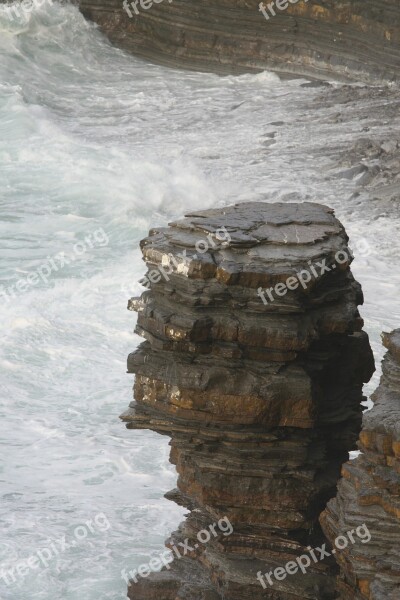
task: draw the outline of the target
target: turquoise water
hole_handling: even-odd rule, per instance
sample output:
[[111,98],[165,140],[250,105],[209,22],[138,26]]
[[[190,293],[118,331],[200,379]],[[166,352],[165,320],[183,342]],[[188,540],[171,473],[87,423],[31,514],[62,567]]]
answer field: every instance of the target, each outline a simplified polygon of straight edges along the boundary
[[[362,312],[378,359],[382,356],[378,333],[400,324],[398,208],[375,210],[373,218],[362,204],[363,196],[353,199],[353,180],[333,178],[332,153],[344,148],[353,134],[348,123],[330,125],[329,116],[338,112],[338,107],[316,104],[312,115],[306,110],[321,91],[301,87],[301,80],[283,82],[273,73],[226,78],[176,71],[146,64],[116,49],[70,5],[45,4],[23,18],[11,20],[0,7],[0,220],[1,242],[0,297],[2,340],[0,351],[1,418],[0,441],[5,450],[0,469],[0,599],[19,600],[27,595],[34,600],[115,600],[126,597],[120,570],[134,568],[162,549],[164,539],[182,518],[183,511],[162,497],[175,483],[175,473],[168,463],[168,440],[151,433],[126,431],[117,418],[130,401],[132,380],[125,372],[125,357],[140,340],[133,334],[134,316],[126,311],[127,298],[138,293],[144,268],[137,245],[150,226],[163,224],[189,210],[249,200],[312,200],[332,205],[344,223],[357,249],[354,271],[368,298]],[[49,564],[23,569],[20,563],[55,544]],[[70,548],[58,541],[65,536]]]

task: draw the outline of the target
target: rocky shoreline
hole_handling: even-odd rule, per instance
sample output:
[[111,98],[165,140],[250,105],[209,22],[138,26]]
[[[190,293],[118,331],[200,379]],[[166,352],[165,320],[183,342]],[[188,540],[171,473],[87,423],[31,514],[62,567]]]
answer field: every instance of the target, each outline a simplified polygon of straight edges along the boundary
[[276,10],[276,16],[266,20],[259,9],[259,0],[177,0],[152,3],[145,0],[146,9],[124,7],[122,0],[79,0],[80,8],[86,17],[96,22],[114,44],[148,60],[168,66],[227,74],[271,69],[275,71],[321,79],[327,78],[378,83],[385,83],[399,80],[400,66],[400,6],[396,0],[349,0],[338,2],[334,0],[312,0],[287,3],[286,10]]

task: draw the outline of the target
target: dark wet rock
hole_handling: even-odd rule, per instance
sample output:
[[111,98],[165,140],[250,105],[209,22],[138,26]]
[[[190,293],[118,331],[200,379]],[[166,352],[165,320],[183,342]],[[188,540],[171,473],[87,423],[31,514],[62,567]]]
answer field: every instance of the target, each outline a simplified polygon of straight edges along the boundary
[[[148,270],[148,290],[129,302],[129,308],[138,312],[137,332],[147,340],[128,358],[128,371],[135,374],[134,400],[122,418],[129,429],[149,429],[171,437],[171,462],[177,466],[178,486],[166,496],[192,512],[166,544],[170,549],[189,538],[194,549],[199,531],[227,516],[234,529],[230,536],[218,535],[160,573],[130,583],[130,599],[234,600],[272,598],[279,600],[332,599],[336,566],[331,560],[313,565],[305,575],[296,573],[265,591],[256,576],[282,566],[324,540],[317,520],[327,501],[334,495],[341,466],[356,443],[361,423],[362,384],[369,380],[374,368],[370,346],[357,307],[362,301],[362,293],[350,270],[351,257],[347,235],[331,209],[318,204],[246,203],[226,208],[196,212],[163,228],[154,228],[140,244]],[[313,278],[306,286],[300,286],[266,304],[261,300],[258,287],[273,286],[322,260],[332,267],[337,252],[348,259]]]
[[329,540],[333,543],[336,537],[365,524],[370,534],[370,541],[366,535],[364,543],[359,540],[336,554],[341,571],[337,581],[337,588],[340,600],[398,600],[400,596],[400,560],[398,546],[400,534],[400,329],[383,336],[383,341],[388,351],[383,362],[383,373],[379,387],[373,395],[374,407],[364,414],[362,430],[358,444],[361,454],[355,459],[345,464],[342,472],[343,478],[339,483],[337,496],[329,502],[321,518],[323,528]]

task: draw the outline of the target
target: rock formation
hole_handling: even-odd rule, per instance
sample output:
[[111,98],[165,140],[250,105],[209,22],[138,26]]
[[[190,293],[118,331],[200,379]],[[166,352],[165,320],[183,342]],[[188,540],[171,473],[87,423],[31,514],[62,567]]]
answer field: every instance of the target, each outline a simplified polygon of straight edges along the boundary
[[[256,575],[281,567],[324,540],[317,518],[335,492],[341,466],[356,443],[361,423],[362,384],[373,374],[373,358],[357,307],[363,301],[360,287],[351,274],[347,234],[330,209],[319,204],[248,203],[194,213],[166,228],[154,228],[141,245],[148,272],[145,283],[149,289],[128,304],[130,309],[138,312],[137,332],[147,340],[128,357],[128,371],[135,374],[134,401],[122,418],[129,429],[149,429],[171,437],[171,461],[178,469],[178,488],[166,496],[189,509],[191,514],[166,543],[171,549],[187,538],[193,550],[168,568],[131,583],[128,596],[137,600],[159,598],[163,600],[236,600],[270,598],[277,600],[333,599],[335,564],[324,561],[263,589]],[[235,530],[228,536],[219,535],[205,544],[198,544],[199,532],[226,516]]]
[[336,554],[341,570],[337,585],[340,600],[398,600],[400,596],[400,556],[399,551],[400,527],[400,328],[390,334],[383,334],[384,345],[388,350],[383,362],[383,373],[379,387],[373,395],[374,407],[364,414],[359,446],[361,453],[356,459],[346,463],[343,468],[343,478],[339,483],[337,497],[330,501],[321,518],[324,531],[332,544],[337,536],[365,524],[372,538],[368,542],[350,545]]
[[[89,18],[95,21],[115,44],[155,62],[192,69],[227,73],[271,69],[288,73],[308,75],[317,78],[338,77],[372,82],[398,80],[400,71],[400,5],[398,0],[293,0],[279,0],[274,3],[276,15],[267,20],[259,10],[260,0],[142,0],[136,3],[136,11],[126,3],[131,17],[124,8],[122,0],[79,0],[82,12]],[[277,4],[285,8],[279,11]]]

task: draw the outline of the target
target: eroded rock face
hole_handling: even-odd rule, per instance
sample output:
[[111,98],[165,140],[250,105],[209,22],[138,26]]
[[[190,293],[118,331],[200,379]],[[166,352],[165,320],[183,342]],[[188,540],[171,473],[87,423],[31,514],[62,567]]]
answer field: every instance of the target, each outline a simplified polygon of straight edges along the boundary
[[[135,373],[134,400],[122,418],[130,429],[149,429],[171,437],[171,461],[178,471],[178,489],[166,495],[192,512],[167,543],[170,548],[188,538],[194,550],[167,569],[131,584],[128,591],[131,599],[234,600],[270,598],[281,600],[333,599],[335,565],[328,561],[313,564],[305,574],[299,572],[264,588],[256,577],[282,566],[324,541],[317,518],[335,492],[341,466],[355,446],[361,423],[362,386],[374,371],[372,354],[357,307],[362,301],[362,293],[350,270],[351,257],[347,235],[331,209],[318,204],[248,203],[190,214],[166,228],[153,229],[141,245],[148,271],[144,295],[130,301],[129,308],[138,312],[137,332],[147,340],[128,358],[128,372]],[[204,545],[197,542],[199,532],[226,516],[234,529],[230,536],[220,534]]]
[[[114,43],[148,59],[168,65],[200,70],[227,73],[269,69],[321,78],[338,77],[374,82],[398,80],[400,71],[400,6],[397,0],[303,0],[286,2],[287,8],[280,10],[275,6],[276,15],[267,20],[259,10],[259,0],[160,0],[142,0],[147,9],[137,5],[137,12],[127,4],[130,14],[124,9],[122,0],[80,0],[81,9],[86,16],[96,22]],[[286,3],[279,0],[280,7]]]
[[323,529],[332,543],[336,537],[363,524],[367,525],[371,538],[368,542],[353,544],[336,555],[341,569],[337,585],[341,600],[398,600],[400,596],[400,556],[399,551],[400,527],[400,328],[390,334],[383,334],[383,342],[388,351],[383,362],[383,373],[379,387],[373,395],[374,407],[364,415],[359,445],[362,454],[352,461],[346,463],[343,468],[343,478],[339,483],[337,497],[330,501],[321,518]]

